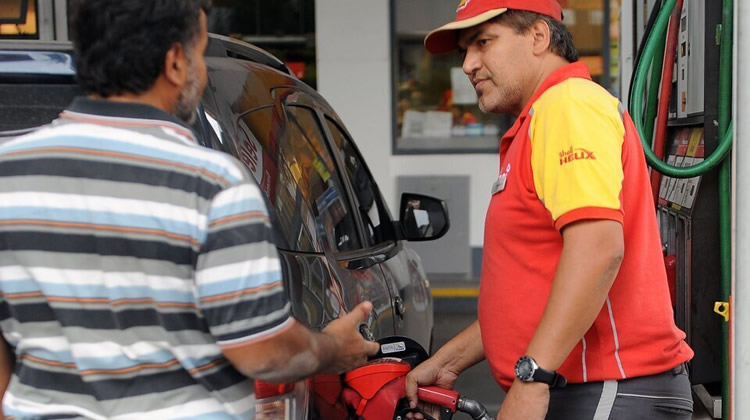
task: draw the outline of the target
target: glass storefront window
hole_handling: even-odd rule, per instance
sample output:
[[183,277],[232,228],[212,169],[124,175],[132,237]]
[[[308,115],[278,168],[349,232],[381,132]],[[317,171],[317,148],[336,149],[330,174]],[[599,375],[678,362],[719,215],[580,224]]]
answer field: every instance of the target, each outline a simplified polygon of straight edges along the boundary
[[560,0],[564,17],[563,21],[573,36],[574,42],[579,53],[580,60],[587,65],[594,81],[608,87],[609,82],[608,77],[609,73],[605,73],[605,60],[607,56],[604,45],[604,29],[609,30],[609,25],[605,26],[605,15],[604,2],[610,0]]
[[[458,0],[393,0],[396,73],[394,79],[395,114],[394,119],[394,154],[434,153],[497,153],[499,139],[515,120],[514,116],[481,113],[473,88],[461,68],[461,58],[455,53],[434,56],[427,53],[423,45],[424,36],[431,30],[454,19]],[[558,0],[564,10],[564,23],[571,32],[582,61],[588,66],[594,80],[609,89],[616,85],[610,75],[617,74],[617,17],[620,0]]]
[[292,72],[301,80],[312,87],[316,88],[315,14],[314,0],[213,0],[213,6],[209,19],[209,31],[215,33],[243,40],[266,50],[283,61]]
[[513,124],[514,117],[507,115],[485,114],[478,108],[476,93],[462,69],[462,60],[457,53],[434,55],[428,54],[423,45],[424,36],[432,29],[454,19],[458,0],[393,0],[396,49],[395,54],[396,68],[394,92],[395,100],[395,135],[394,154],[460,153],[497,153],[500,136]]
[[5,0],[0,3],[0,39],[39,39],[37,19],[36,1],[32,0]]
[[396,87],[397,109],[396,118],[397,152],[497,152],[499,136],[513,124],[513,117],[506,115],[485,114],[478,108],[476,92],[462,69],[461,59],[457,54],[429,55],[424,48],[421,37],[400,36],[398,46],[398,83]]

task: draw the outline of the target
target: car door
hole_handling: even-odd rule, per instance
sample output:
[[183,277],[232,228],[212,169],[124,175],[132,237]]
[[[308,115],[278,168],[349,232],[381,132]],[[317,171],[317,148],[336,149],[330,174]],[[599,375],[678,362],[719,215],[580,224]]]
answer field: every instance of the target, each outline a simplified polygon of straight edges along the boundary
[[351,183],[353,205],[358,209],[357,216],[361,218],[364,231],[364,251],[377,261],[393,297],[394,319],[396,334],[409,337],[420,343],[425,349],[429,349],[433,322],[432,303],[427,281],[418,256],[401,241],[396,240],[396,235],[390,214],[377,186],[365,162],[345,128],[335,115],[328,113],[323,116],[325,126],[332,146],[342,163],[347,180]]
[[305,182],[312,215],[316,218],[323,250],[331,272],[330,281],[326,287],[329,292],[341,297],[345,308],[350,308],[361,301],[370,300],[374,307],[370,329],[375,338],[393,335],[395,331],[392,296],[388,283],[379,265],[379,256],[368,251],[367,242],[363,236],[362,222],[351,196],[351,185],[347,178],[347,172],[341,168],[340,161],[327,142],[326,130],[321,120],[321,107],[317,98],[310,93],[290,88],[274,89],[274,95],[285,114],[287,136],[299,167],[298,174]]
[[286,125],[283,113],[270,94],[272,85],[284,80],[283,76],[273,73],[263,66],[222,58],[209,58],[209,82],[201,103],[198,126],[204,134],[206,145],[230,154],[242,162],[255,179],[263,192],[270,215],[284,274],[285,289],[295,318],[314,329],[322,329],[340,310],[342,299],[327,291],[325,285],[329,283],[330,270],[321,246],[315,225],[292,170],[293,166],[283,158],[281,147],[286,141]]

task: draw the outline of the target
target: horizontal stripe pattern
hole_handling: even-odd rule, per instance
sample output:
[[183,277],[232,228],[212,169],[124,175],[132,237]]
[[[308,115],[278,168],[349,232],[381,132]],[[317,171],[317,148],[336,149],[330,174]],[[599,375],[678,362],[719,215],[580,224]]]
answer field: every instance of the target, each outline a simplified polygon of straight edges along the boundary
[[292,325],[289,304],[282,288],[280,263],[262,193],[237,161],[224,154],[199,147],[186,128],[167,120],[112,117],[68,111],[52,125],[0,145],[0,326],[5,339],[16,349],[17,365],[3,405],[5,412],[20,418],[147,418],[152,419],[253,418],[254,402],[252,381],[240,374],[223,356],[221,346],[239,346],[280,332]]
[[67,182],[72,182],[80,180],[96,180],[108,182],[112,188],[122,189],[129,188],[133,184],[147,185],[179,190],[196,194],[203,198],[210,198],[221,188],[210,180],[199,178],[187,171],[170,173],[169,176],[164,176],[164,171],[157,168],[142,165],[135,170],[131,166],[115,160],[103,161],[96,161],[88,159],[74,159],[58,157],[37,156],[32,159],[9,159],[0,161],[0,173],[9,177],[33,176],[48,177],[65,177]]

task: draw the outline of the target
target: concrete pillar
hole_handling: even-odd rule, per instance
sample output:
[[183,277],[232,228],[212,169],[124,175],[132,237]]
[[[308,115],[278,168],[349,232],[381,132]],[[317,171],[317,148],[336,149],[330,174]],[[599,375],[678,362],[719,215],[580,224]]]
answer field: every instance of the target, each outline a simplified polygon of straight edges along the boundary
[[394,182],[390,174],[390,165],[392,149],[392,74],[390,0],[323,0],[315,2],[316,11],[317,83],[319,91],[335,109],[350,132],[380,187],[384,196],[393,212],[397,203],[393,202]]
[[[750,190],[737,180],[746,180],[750,175],[750,120],[746,118],[735,118],[734,169],[733,184],[734,192],[734,221],[735,233],[733,291],[734,303],[732,307],[733,331],[734,337],[732,349],[733,355],[730,367],[733,377],[732,408],[734,420],[750,418],[750,401],[747,397],[750,393],[750,328],[750,261]],[[735,108],[734,116],[746,115],[750,110],[750,34],[750,1],[736,1],[734,5],[735,15],[735,32],[734,55],[735,59],[734,78],[734,92]]]

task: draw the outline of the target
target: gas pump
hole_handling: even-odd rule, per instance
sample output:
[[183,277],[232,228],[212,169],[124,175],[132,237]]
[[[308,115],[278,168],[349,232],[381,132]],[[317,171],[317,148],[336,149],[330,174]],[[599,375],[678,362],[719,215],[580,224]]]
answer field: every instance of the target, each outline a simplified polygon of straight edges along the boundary
[[695,394],[714,418],[727,418],[728,398],[721,399],[721,395],[728,395],[728,357],[729,247],[729,160],[725,158],[731,146],[730,113],[731,93],[732,1],[706,2],[702,0],[666,0],[654,2],[638,1],[636,16],[648,16],[647,3],[654,4],[646,28],[630,94],[630,111],[644,141],[649,166],[653,167],[652,181],[666,264],[674,296],[673,303],[677,325],[686,332],[688,342],[696,353],[691,365],[691,378]]

